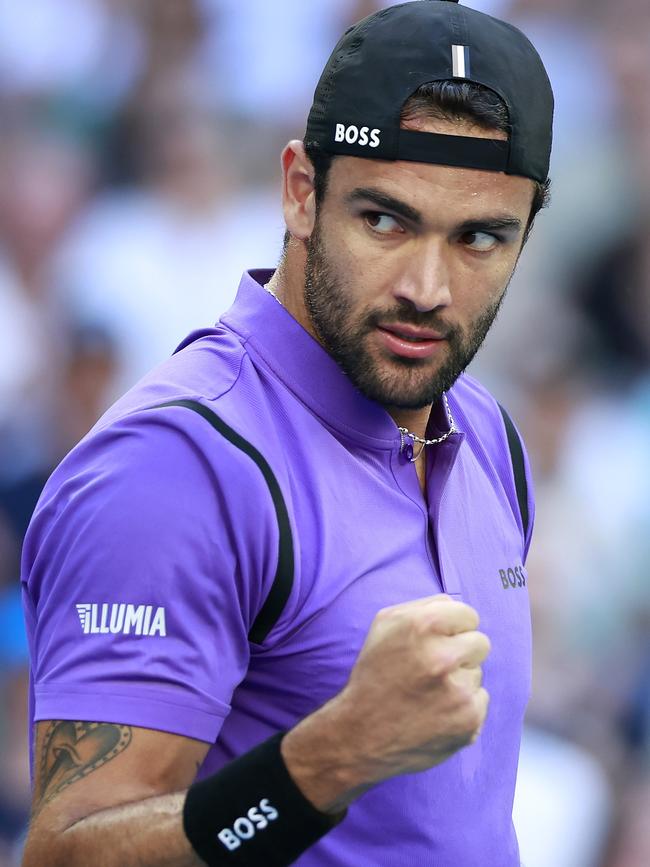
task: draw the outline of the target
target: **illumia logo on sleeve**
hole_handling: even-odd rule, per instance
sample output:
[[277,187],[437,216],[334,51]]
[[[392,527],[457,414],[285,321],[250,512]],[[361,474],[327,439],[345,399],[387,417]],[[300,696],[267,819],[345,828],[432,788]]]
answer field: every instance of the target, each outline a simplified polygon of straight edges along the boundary
[[166,623],[164,607],[155,607],[151,605],[139,605],[120,603],[109,604],[84,603],[75,605],[84,634],[118,634],[144,636],[166,636]]
[[380,140],[381,130],[377,128],[371,130],[367,125],[360,128],[354,125],[347,126],[337,123],[336,126],[334,140],[339,143],[346,142],[349,144],[357,144],[361,146],[368,146],[372,148],[377,148],[380,144]]

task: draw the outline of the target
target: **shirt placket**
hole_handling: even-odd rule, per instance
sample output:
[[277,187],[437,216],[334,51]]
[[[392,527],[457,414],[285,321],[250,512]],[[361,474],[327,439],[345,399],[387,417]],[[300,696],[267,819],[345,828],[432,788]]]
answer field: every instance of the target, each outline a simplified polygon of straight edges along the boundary
[[449,480],[464,434],[459,433],[451,435],[445,442],[429,448],[437,449],[432,468],[427,470],[427,494],[428,504],[423,496],[416,470],[415,464],[407,459],[401,451],[391,456],[394,476],[404,494],[417,504],[422,514],[422,518],[425,548],[435,576],[443,592],[455,597],[460,597],[461,590],[455,574],[445,572],[443,562],[439,555],[438,534],[440,506],[442,494]]
[[444,592],[454,598],[460,599],[462,594],[458,570],[447,570],[443,559],[440,555],[439,533],[440,529],[440,517],[443,494],[448,484],[464,438],[464,434],[458,433],[452,435],[448,440],[436,446],[437,450],[433,464],[427,475],[428,525],[429,545],[433,548],[432,552],[442,587]]

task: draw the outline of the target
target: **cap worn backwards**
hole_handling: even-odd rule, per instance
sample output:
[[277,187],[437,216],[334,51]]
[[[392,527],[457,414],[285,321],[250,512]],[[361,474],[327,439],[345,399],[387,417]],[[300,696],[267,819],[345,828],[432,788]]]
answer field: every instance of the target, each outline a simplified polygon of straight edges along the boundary
[[[553,96],[549,79],[539,55],[525,35],[514,26],[486,14],[458,5],[458,0],[414,0],[375,12],[349,29],[336,46],[321,75],[308,118],[306,138],[330,153],[388,160],[407,160],[504,172],[544,182],[548,176],[552,140]],[[405,103],[421,85],[441,80],[469,81],[494,91],[505,103],[509,117],[510,134],[507,141],[406,130],[400,127],[400,116]]]

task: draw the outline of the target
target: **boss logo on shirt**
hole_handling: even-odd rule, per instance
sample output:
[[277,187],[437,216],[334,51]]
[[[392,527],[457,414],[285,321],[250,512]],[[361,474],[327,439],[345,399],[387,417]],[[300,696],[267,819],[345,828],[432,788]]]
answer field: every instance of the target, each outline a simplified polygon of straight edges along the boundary
[[144,636],[166,636],[166,627],[165,608],[148,605],[139,605],[120,603],[109,604],[81,603],[76,606],[82,629],[84,634],[118,634]]
[[251,840],[259,832],[268,827],[269,823],[279,818],[279,812],[270,804],[268,799],[262,799],[258,805],[248,810],[246,817],[241,817],[235,820],[232,828],[224,828],[217,835],[220,841],[229,851],[233,851],[240,847],[243,841]]
[[339,143],[346,142],[349,144],[357,144],[361,146],[368,146],[372,148],[377,148],[380,144],[380,140],[381,130],[377,128],[371,130],[367,125],[360,128],[354,125],[346,126],[343,124],[336,124],[336,127],[334,140]]
[[513,568],[499,569],[499,575],[504,590],[514,589],[524,587],[526,586],[526,574],[523,566],[518,566]]

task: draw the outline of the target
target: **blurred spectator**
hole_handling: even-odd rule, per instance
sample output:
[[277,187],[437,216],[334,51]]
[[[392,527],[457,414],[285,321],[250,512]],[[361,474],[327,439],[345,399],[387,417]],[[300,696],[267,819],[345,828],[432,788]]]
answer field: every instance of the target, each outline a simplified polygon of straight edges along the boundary
[[27,709],[28,685],[28,668],[27,645],[24,630],[19,586],[16,582],[13,587],[0,588],[0,734],[2,746],[0,750],[0,867],[15,867],[19,863],[15,849],[19,846],[26,829],[31,797],[29,783]]
[[5,748],[0,751],[0,849],[4,840],[10,845],[21,837],[25,829],[31,800],[28,772],[28,721],[27,708],[28,686],[28,660],[26,640],[24,634],[19,586],[0,592],[0,667],[3,673],[0,683],[0,720]]
[[60,257],[57,279],[62,303],[75,327],[97,329],[108,336],[116,348],[118,369],[112,395],[122,392],[149,369],[167,357],[190,330],[212,324],[233,300],[242,271],[247,267],[274,266],[280,254],[283,226],[277,188],[269,195],[263,189],[247,195],[242,189],[236,157],[237,142],[228,140],[212,115],[186,92],[181,81],[166,80],[158,91],[149,91],[146,102],[134,114],[138,119],[134,160],[143,184],[111,192],[96,201],[70,234]]
[[139,74],[130,96],[130,108],[137,110],[156,98],[157,93],[169,83],[180,83],[192,104],[220,105],[220,81],[207,74],[204,58],[209,31],[208,23],[218,27],[222,18],[219,13],[214,21],[207,13],[207,8],[218,9],[218,4],[212,3],[204,4],[197,0],[139,0],[133,5],[133,15],[142,43],[142,54]]
[[[141,45],[131,17],[131,0],[23,0],[19,3],[0,3],[0,93],[12,97],[38,96],[46,100],[64,100],[88,112],[102,116],[114,109],[128,91],[138,70],[141,54]],[[119,63],[114,62],[119,52]]]
[[51,463],[50,427],[57,384],[57,359],[60,355],[62,334],[57,326],[57,311],[52,308],[50,285],[52,258],[69,223],[89,193],[92,177],[92,162],[88,153],[75,141],[35,125],[26,124],[5,134],[0,141],[0,308],[4,314],[0,318],[0,481],[18,477],[35,467]]
[[[529,401],[522,425],[536,469],[537,514],[535,538],[528,564],[535,636],[534,685],[529,711],[529,721],[587,748],[606,771],[614,791],[612,826],[616,831],[624,821],[636,822],[634,814],[620,810],[625,791],[643,771],[642,752],[647,741],[648,629],[650,606],[646,565],[650,554],[650,509],[646,481],[650,474],[650,418],[645,418],[623,394],[609,391],[607,381],[598,382],[575,363],[570,367],[558,369],[556,378],[528,384]],[[566,768],[562,786],[573,786],[570,768]]]
[[612,814],[612,793],[606,776],[596,759],[584,750],[565,740],[553,736],[538,729],[527,727],[523,736],[513,814],[513,820],[518,831],[522,864],[526,867],[595,867],[601,863],[601,856],[608,839]]
[[325,2],[307,2],[297,0],[269,3],[264,0],[249,0],[245,4],[235,0],[203,0],[202,4],[209,18],[208,39],[204,59],[208,82],[221,82],[221,94],[229,112],[244,115],[265,126],[275,125],[291,127],[293,137],[301,137],[304,132],[306,116],[320,72],[333,46],[342,32],[352,4],[350,0],[329,0]]
[[[18,586],[20,541],[47,473],[72,442],[63,442],[58,426],[61,395],[67,384],[62,377],[67,348],[60,315],[50,292],[52,259],[70,222],[91,191],[94,173],[92,156],[80,142],[23,111],[8,115],[0,141],[0,362],[0,730],[2,741],[0,752],[0,863],[17,864],[9,852],[25,830],[29,801],[28,760],[26,735],[27,653]],[[77,437],[83,432],[77,428],[73,435]]]
[[650,368],[650,103],[648,96],[650,85],[650,14],[647,8],[633,0],[624,0],[613,9],[608,3],[602,8],[603,52],[620,94],[618,121],[623,133],[619,158],[627,162],[634,179],[635,193],[628,204],[632,217],[623,234],[614,233],[607,243],[596,250],[590,265],[576,283],[576,297],[591,328],[590,341],[585,350],[597,373],[624,384],[649,374]]
[[[512,0],[500,12],[528,34],[543,56],[555,93],[554,147],[551,163],[552,195],[551,211],[540,214],[510,289],[509,298],[475,369],[496,388],[504,380],[515,401],[527,377],[544,377],[556,368],[557,354],[572,346],[576,333],[580,339],[586,324],[574,308],[570,289],[575,276],[612,237],[621,237],[634,217],[630,207],[630,191],[635,185],[620,157],[622,132],[615,124],[617,91],[603,60],[601,36],[584,0]],[[545,340],[530,341],[526,324],[532,322]]]
[[646,221],[639,222],[623,239],[615,239],[601,251],[583,277],[576,284],[576,300],[583,307],[585,319],[590,327],[589,337],[585,342],[585,357],[598,373],[615,385],[626,386],[640,377],[647,375],[650,368],[650,197]]
[[648,828],[648,817],[650,813],[650,785],[645,778],[645,782],[631,784],[622,794],[620,806],[620,813],[623,818],[610,855],[607,861],[607,867],[640,867],[647,864],[650,859],[650,844]]

